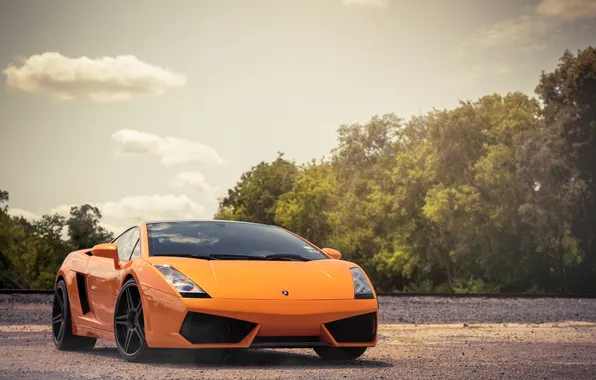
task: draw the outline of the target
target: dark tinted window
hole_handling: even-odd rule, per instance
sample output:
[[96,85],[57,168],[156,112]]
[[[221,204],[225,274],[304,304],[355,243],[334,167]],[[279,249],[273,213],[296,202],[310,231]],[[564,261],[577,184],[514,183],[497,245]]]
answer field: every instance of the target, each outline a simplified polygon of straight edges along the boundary
[[279,254],[296,255],[308,260],[328,259],[317,248],[288,232],[279,228],[272,226],[247,223],[210,221],[204,222],[175,222],[147,223],[150,256],[163,255],[182,256],[235,255],[256,258]]

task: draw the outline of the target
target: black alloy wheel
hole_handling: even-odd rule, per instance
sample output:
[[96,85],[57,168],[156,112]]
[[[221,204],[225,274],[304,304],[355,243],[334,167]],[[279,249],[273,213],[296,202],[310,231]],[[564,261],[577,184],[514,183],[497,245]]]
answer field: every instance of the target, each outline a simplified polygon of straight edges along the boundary
[[120,354],[123,358],[129,361],[136,361],[143,357],[148,350],[145,338],[144,317],[141,296],[137,285],[134,279],[129,279],[123,286],[118,296],[114,316],[114,331],[117,347]]
[[64,280],[59,280],[55,289],[53,301],[51,319],[53,343],[58,350],[86,350],[91,349],[95,346],[96,338],[73,335],[72,328],[72,324],[69,299],[66,285]]

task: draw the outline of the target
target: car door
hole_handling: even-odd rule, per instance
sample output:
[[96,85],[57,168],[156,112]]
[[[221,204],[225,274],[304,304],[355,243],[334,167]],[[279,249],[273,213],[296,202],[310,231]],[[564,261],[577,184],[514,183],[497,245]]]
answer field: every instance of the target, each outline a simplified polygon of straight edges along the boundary
[[[115,268],[113,260],[99,257],[94,257],[89,262],[87,267],[88,273],[88,284],[90,301],[96,318],[101,328],[109,330],[113,329],[113,317],[114,309],[120,285],[120,269]],[[140,238],[138,227],[132,227],[123,233],[116,239],[112,242],[118,246],[118,254],[121,266],[126,264],[130,259],[134,248],[137,244]]]

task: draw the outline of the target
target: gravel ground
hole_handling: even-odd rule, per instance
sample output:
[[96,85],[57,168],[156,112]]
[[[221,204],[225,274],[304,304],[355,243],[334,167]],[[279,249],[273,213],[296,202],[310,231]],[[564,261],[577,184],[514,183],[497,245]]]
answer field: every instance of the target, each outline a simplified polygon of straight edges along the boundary
[[[452,323],[540,323],[570,321],[596,322],[596,299],[560,299],[554,298],[532,299],[457,298],[425,297],[379,297],[381,324],[429,324]],[[41,323],[47,323],[52,299],[52,295],[14,295],[0,294],[0,324]],[[10,308],[13,303],[19,304],[19,308]]]
[[95,349],[89,352],[60,352],[53,348],[48,321],[51,296],[0,295],[0,379],[157,379],[224,378],[267,379],[271,378],[314,379],[372,378],[383,379],[565,379],[573,380],[596,379],[596,300],[532,299],[511,299],[381,298],[381,322],[378,346],[368,350],[362,358],[350,363],[336,364],[323,362],[310,350],[238,350],[222,365],[198,361],[186,351],[157,351],[150,361],[143,363],[128,363],[120,359],[112,342],[98,341]]
[[568,321],[583,321],[596,322],[596,299],[568,299],[550,298],[535,299],[521,298],[507,299],[485,298],[446,298],[414,297],[410,298],[392,297],[379,297],[381,323],[431,324],[436,323],[538,323]]

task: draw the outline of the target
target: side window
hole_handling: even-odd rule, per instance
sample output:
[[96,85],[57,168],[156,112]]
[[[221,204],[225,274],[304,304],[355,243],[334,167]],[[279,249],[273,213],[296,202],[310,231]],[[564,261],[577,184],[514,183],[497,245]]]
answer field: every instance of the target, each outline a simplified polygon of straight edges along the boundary
[[141,257],[141,254],[140,239],[137,239],[137,241],[131,256],[130,260]]
[[125,262],[129,261],[134,246],[139,239],[139,234],[138,229],[139,228],[135,227],[123,233],[120,237],[118,237],[114,243],[118,246],[118,252],[119,260]]

